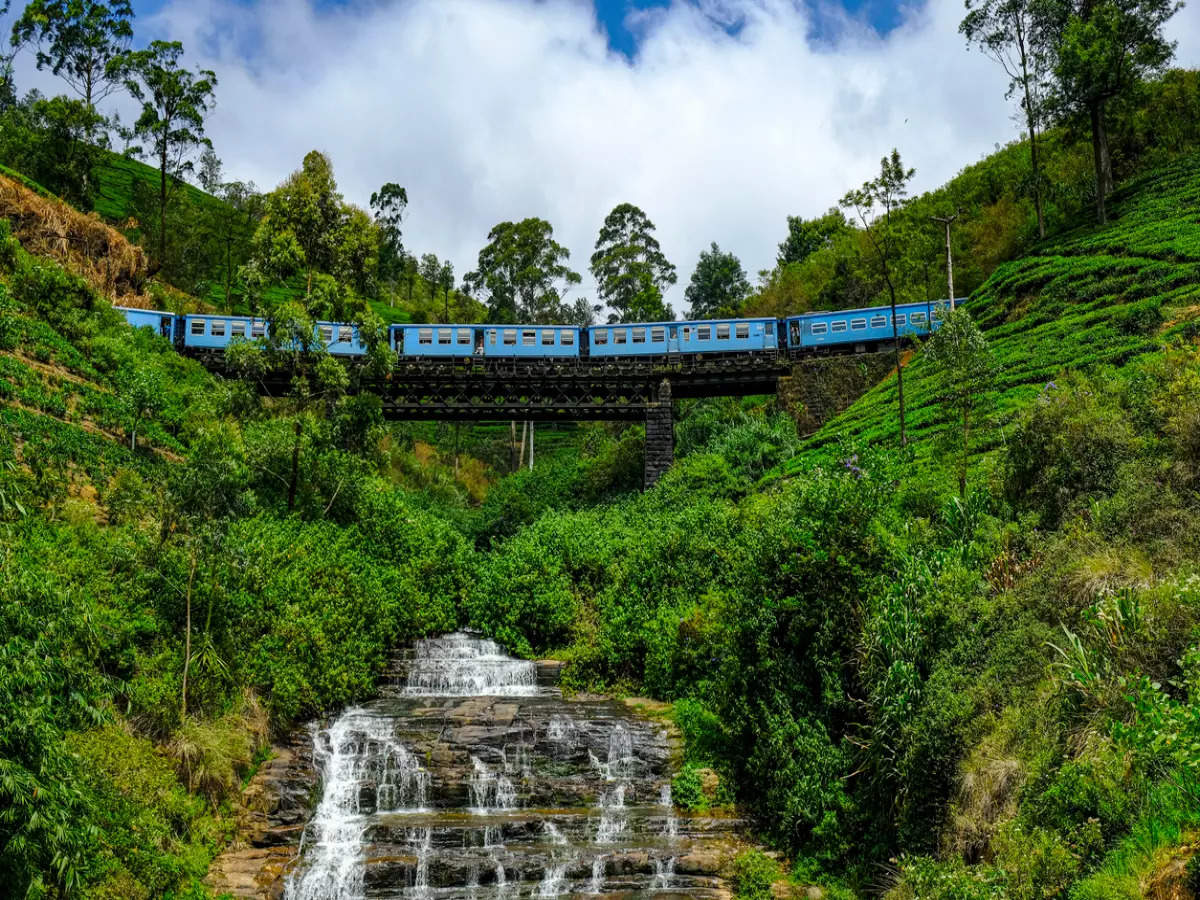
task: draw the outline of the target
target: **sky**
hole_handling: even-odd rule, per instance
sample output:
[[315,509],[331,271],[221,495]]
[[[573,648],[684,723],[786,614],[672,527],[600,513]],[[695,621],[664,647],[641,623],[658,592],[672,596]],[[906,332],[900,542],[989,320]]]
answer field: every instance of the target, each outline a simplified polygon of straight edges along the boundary
[[[388,181],[405,185],[410,199],[403,235],[407,250],[451,259],[459,277],[472,268],[493,224],[535,216],[549,220],[585,280],[573,295],[596,296],[586,268],[603,218],[617,203],[632,202],[645,210],[680,280],[667,299],[682,313],[684,288],[700,252],[714,242],[738,255],[751,276],[773,264],[789,215],[817,216],[878,171],[880,157],[895,147],[917,172],[916,189],[931,189],[1018,134],[1001,70],[957,35],[963,0],[533,0],[135,0],[138,40],[162,37],[183,41],[190,63],[215,70],[220,83],[207,131],[230,179],[252,180],[261,190],[275,187],[314,148],[329,153],[346,199],[365,206],[372,191]],[[1170,22],[1180,65],[1200,66],[1199,2]],[[20,85],[59,91],[49,73],[35,73],[28,53],[17,72]]]

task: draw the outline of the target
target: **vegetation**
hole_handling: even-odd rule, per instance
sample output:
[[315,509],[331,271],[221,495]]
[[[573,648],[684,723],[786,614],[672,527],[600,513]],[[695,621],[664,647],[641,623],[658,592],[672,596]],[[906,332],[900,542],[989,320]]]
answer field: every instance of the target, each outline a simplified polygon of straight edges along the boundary
[[[940,190],[912,199],[898,151],[839,209],[813,220],[790,217],[776,267],[749,291],[736,260],[712,246],[690,283],[693,312],[784,312],[938,297],[943,229],[929,220],[957,215],[951,237],[959,282],[972,294],[897,373],[815,434],[803,439],[770,398],[679,403],[676,465],[652,490],[640,494],[642,429],[601,426],[541,429],[537,469],[527,470],[509,426],[396,425],[383,420],[379,398],[355,390],[355,373],[322,352],[312,322],[323,315],[353,319],[369,337],[369,367],[387,367],[389,349],[379,339],[382,317],[589,322],[597,311],[568,288],[580,280],[547,220],[501,223],[457,290],[452,266],[400,241],[408,191],[389,183],[373,196],[370,214],[339,195],[332,162],[318,152],[266,194],[223,181],[215,153],[155,169],[111,154],[112,122],[97,122],[97,81],[85,101],[12,95],[2,106],[0,157],[27,180],[0,225],[0,879],[17,896],[196,897],[212,857],[235,835],[240,788],[273,735],[368,695],[395,645],[470,624],[524,655],[556,654],[568,689],[639,692],[670,702],[685,742],[675,801],[693,810],[737,804],[772,851],[740,855],[730,873],[739,897],[771,896],[772,882],[821,883],[834,898],[1111,898],[1195,891],[1200,830],[1200,79],[1193,71],[1142,82],[1162,65],[1157,30],[1170,10],[1143,4],[1145,53],[1103,36],[1131,7],[1055,12],[1057,43],[1034,42],[1022,54],[1054,48],[1018,86],[1027,115],[1052,90],[1084,99],[1099,48],[1138,55],[1135,77],[1103,105],[1114,180],[1124,182],[1106,199],[1091,135],[1076,133],[1070,118],[1027,118],[1024,141],[967,168]],[[219,307],[267,311],[276,326],[271,344],[233,347],[227,362],[245,376],[220,381],[146,329],[132,333],[109,305],[131,294],[174,308]],[[643,212],[620,205],[606,222],[590,262],[619,318],[664,315],[662,289],[676,278]],[[115,230],[88,219],[94,258],[55,253],[30,222],[66,214],[48,193],[95,205],[136,241],[149,243],[158,278]],[[990,52],[1013,54],[1007,27],[1044,28],[1032,6],[983,6],[967,31]],[[209,94],[180,67],[175,45],[157,51],[162,74],[191,96],[190,138],[197,151]],[[128,56],[116,25],[98,56],[144,76],[150,57]],[[265,363],[286,369],[288,396],[265,399],[254,390]],[[198,163],[204,191],[183,184],[184,162]],[[102,14],[99,4],[61,4],[70,15]],[[142,77],[158,124],[171,116]],[[158,232],[127,220],[155,213]],[[1112,222],[1092,224],[1095,200]]]

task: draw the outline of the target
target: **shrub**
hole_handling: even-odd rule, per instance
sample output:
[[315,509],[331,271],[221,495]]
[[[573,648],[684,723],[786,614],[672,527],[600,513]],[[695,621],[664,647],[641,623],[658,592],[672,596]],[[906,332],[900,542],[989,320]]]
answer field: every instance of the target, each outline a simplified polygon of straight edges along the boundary
[[1047,384],[1019,425],[1009,446],[1007,490],[1011,498],[1032,507],[1041,513],[1044,526],[1054,527],[1080,498],[1110,494],[1118,485],[1118,473],[1122,464],[1133,457],[1141,446],[1110,388],[1104,383],[1076,374],[1069,374]]
[[779,864],[760,850],[753,849],[742,852],[733,862],[733,884],[736,900],[768,900],[772,897],[771,886],[781,875]]

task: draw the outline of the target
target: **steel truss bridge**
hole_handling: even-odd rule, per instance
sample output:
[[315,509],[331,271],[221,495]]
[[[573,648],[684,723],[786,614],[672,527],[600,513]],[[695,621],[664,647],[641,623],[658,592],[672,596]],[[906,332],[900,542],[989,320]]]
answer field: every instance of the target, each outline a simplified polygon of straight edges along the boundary
[[[495,421],[644,421],[646,428],[645,485],[650,487],[672,464],[674,452],[673,403],[675,399],[776,394],[780,377],[789,375],[797,354],[775,351],[613,359],[501,359],[465,358],[449,360],[400,359],[383,375],[371,373],[362,361],[342,360],[351,371],[351,392],[370,391],[381,398],[384,417],[392,420]],[[278,369],[259,378],[259,390],[268,396],[284,396],[290,388],[291,373]],[[236,378],[222,352],[191,353],[214,373]],[[843,352],[861,352],[867,348],[849,344]]]

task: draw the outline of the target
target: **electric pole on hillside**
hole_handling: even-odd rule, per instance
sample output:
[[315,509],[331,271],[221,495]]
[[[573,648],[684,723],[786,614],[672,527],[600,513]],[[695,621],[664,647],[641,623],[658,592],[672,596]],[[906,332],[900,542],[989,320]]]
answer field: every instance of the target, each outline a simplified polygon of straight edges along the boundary
[[953,215],[944,217],[930,216],[933,221],[944,225],[945,231],[949,307],[952,312],[955,308],[955,299],[953,279],[952,253],[951,244],[951,225],[961,214],[961,209]]

